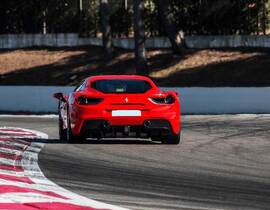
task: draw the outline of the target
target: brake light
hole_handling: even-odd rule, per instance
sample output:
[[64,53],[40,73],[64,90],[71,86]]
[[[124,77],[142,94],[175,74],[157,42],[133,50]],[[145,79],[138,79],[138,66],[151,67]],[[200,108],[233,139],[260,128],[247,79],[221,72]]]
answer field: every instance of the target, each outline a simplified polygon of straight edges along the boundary
[[172,104],[176,101],[175,100],[174,96],[170,95],[169,95],[165,97],[161,97],[157,98],[159,97],[153,98],[151,98],[151,101],[157,104]]
[[82,96],[78,97],[78,100],[77,100],[80,105],[95,105],[100,103],[104,100],[101,98],[94,98]]

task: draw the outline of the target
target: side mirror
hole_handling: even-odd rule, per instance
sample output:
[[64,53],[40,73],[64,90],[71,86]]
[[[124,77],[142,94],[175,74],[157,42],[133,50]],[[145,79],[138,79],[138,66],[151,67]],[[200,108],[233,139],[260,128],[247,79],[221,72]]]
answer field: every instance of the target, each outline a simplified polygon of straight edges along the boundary
[[53,97],[61,101],[66,101],[64,96],[63,93],[59,93],[61,92],[53,94]]

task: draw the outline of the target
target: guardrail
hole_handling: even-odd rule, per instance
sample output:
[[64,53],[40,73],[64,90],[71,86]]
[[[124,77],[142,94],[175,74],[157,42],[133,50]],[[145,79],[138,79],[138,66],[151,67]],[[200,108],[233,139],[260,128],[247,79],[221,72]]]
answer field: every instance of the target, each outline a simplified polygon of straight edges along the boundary
[[[202,88],[198,87],[190,88],[180,88],[182,87],[169,88],[163,87],[164,90],[173,90],[178,92],[181,101],[182,113],[187,114],[247,114],[270,113],[270,87],[232,88]],[[53,93],[58,92],[63,92],[67,94],[73,90],[73,87],[29,86],[0,86],[0,112],[4,113],[8,113],[12,112],[16,113],[20,112],[37,113],[57,113],[57,101],[52,96]]]

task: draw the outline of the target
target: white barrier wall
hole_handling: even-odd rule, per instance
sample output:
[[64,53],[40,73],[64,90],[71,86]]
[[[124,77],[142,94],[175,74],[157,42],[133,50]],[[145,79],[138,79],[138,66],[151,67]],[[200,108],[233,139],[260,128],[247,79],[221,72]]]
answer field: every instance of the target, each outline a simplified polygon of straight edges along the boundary
[[[66,47],[85,46],[89,45],[98,46],[102,46],[102,38],[82,38],[77,34],[68,33],[66,34],[6,34],[0,35],[0,49],[12,49],[34,47]],[[206,48],[228,48],[247,47],[266,48],[270,48],[270,36],[266,36],[244,35],[220,36],[199,36],[185,36],[185,42],[188,48],[195,48],[199,49]],[[159,49],[164,48],[170,48],[171,46],[170,41],[165,37],[152,37],[146,39],[146,48],[155,48]],[[119,38],[117,39],[113,39],[113,46],[126,49],[134,49],[134,39],[130,38]]]
[[23,112],[40,113],[44,113],[57,112],[57,100],[52,97],[53,93],[59,92],[63,92],[67,94],[74,88],[70,87],[57,87],[35,86],[0,86],[0,112]]
[[[165,90],[174,90],[179,93],[182,105],[182,113],[187,114],[237,114],[244,113],[248,114],[257,113],[270,113],[270,87],[262,88],[205,88],[196,87],[192,88],[162,88]],[[53,113],[57,112],[57,101],[52,97],[52,93],[59,92],[69,93],[74,87],[55,87],[33,86],[0,86],[0,112],[20,112],[43,113]]]

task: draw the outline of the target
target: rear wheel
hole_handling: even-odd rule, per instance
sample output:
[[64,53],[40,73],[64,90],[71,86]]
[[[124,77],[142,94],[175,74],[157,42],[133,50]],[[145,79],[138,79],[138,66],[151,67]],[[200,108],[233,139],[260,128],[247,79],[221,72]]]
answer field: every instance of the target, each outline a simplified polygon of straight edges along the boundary
[[162,141],[162,138],[160,137],[151,137],[151,140],[154,141]]
[[179,134],[169,134],[166,139],[165,137],[161,142],[164,144],[175,144],[175,145],[180,143],[181,137],[181,132],[177,133]]
[[66,130],[68,129],[63,129],[63,120],[60,114],[60,111],[59,113],[58,127],[59,129],[59,139],[62,141],[66,141],[67,139],[67,132]]
[[78,135],[74,135],[71,128],[70,121],[69,119],[68,122],[68,128],[66,132],[67,138],[67,142],[70,143],[84,143],[86,140],[86,138],[82,136]]
[[67,142],[70,143],[74,143],[74,136],[72,132],[70,124],[70,120],[68,118],[68,124],[66,132],[67,136]]
[[81,136],[76,136],[75,139],[76,142],[79,143],[86,143],[86,138],[84,136],[80,135]]
[[67,139],[67,129],[63,129],[63,121],[59,119],[59,139],[62,141],[66,141]]

